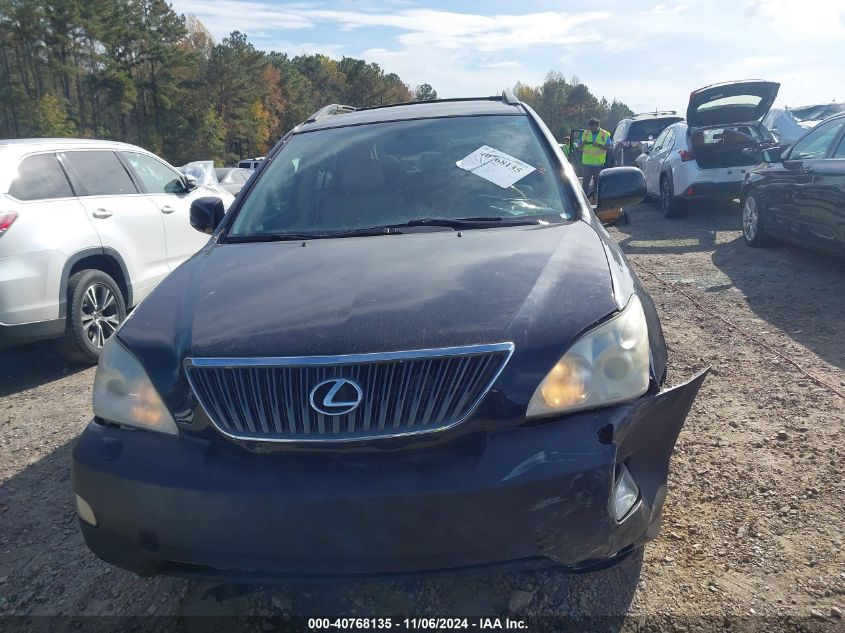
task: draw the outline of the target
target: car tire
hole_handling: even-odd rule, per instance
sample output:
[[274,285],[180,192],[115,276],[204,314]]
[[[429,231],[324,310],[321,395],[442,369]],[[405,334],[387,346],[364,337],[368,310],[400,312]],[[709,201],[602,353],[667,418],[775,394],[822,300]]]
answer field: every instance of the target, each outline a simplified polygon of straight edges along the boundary
[[765,246],[768,242],[768,238],[765,230],[764,209],[759,200],[757,195],[753,192],[749,192],[742,200],[742,231],[745,242],[752,247],[760,247]]
[[674,218],[678,216],[680,209],[680,204],[675,198],[673,185],[671,179],[665,175],[660,178],[660,196],[659,200],[663,216],[667,218]]
[[100,350],[107,339],[111,337],[118,326],[126,317],[125,301],[118,285],[110,276],[99,270],[88,269],[76,273],[69,278],[67,299],[68,303],[66,329],[64,335],[55,342],[56,351],[71,364],[96,364]]

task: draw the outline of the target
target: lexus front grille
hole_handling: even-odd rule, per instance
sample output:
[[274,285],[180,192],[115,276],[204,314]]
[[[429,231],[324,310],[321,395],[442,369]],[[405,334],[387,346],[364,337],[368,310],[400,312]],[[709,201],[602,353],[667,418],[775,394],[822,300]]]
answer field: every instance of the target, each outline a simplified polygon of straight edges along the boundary
[[236,439],[275,442],[345,441],[423,433],[447,429],[466,420],[490,389],[512,354],[513,343],[494,344],[424,350],[336,356],[260,358],[187,358],[186,363],[187,377],[197,399],[212,422],[222,434]]

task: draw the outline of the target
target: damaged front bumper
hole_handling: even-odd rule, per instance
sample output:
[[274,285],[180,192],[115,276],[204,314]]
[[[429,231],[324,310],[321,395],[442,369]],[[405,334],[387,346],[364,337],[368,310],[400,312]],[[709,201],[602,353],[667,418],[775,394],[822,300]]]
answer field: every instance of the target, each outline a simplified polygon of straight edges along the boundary
[[[585,568],[617,557],[656,535],[665,494],[669,462],[677,436],[707,371],[688,382],[626,405],[572,415],[473,439],[454,447],[439,446],[416,450],[334,454],[324,453],[258,455],[235,447],[215,447],[205,443],[92,423],[79,440],[73,453],[73,487],[95,515],[97,527],[80,522],[87,545],[102,559],[143,575],[170,574],[204,578],[267,581],[274,577],[434,572],[502,564],[526,567],[559,566]],[[615,517],[612,494],[623,464],[639,487],[639,499],[619,522]]]

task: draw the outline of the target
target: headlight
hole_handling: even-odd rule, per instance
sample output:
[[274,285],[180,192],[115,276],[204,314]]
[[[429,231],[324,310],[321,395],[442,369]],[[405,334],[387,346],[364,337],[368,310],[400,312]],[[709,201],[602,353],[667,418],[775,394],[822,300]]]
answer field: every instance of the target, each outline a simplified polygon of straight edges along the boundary
[[118,342],[116,336],[111,336],[101,350],[93,388],[93,409],[96,416],[113,423],[165,433],[178,435],[178,430],[170,413],[137,359]]
[[647,322],[639,298],[634,294],[624,309],[616,316],[585,334],[578,340],[552,369],[537,388],[527,408],[527,418],[536,417],[610,405],[634,399],[645,393],[649,384],[649,351]]

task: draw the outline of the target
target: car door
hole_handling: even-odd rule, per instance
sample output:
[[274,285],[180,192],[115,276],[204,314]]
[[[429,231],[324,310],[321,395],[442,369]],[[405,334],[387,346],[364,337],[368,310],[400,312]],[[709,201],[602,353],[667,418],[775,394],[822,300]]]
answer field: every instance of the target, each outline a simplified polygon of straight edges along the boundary
[[663,153],[663,147],[671,131],[668,127],[658,137],[651,149],[647,158],[645,175],[648,193],[655,195],[659,195],[659,182],[660,168],[665,157],[665,153]]
[[767,187],[766,200],[767,211],[777,232],[789,238],[818,246],[818,238],[816,231],[817,202],[813,190],[814,172],[818,164],[826,157],[835,138],[841,129],[842,121],[837,119],[821,124],[805,135],[790,148],[783,160],[783,170],[778,170]]
[[174,269],[205,245],[208,240],[208,236],[194,229],[190,223],[190,204],[197,198],[207,194],[202,187],[188,192],[183,177],[174,169],[154,156],[139,152],[123,151],[120,153],[134,172],[143,188],[151,204],[163,221],[168,264],[170,269]]
[[650,176],[651,172],[651,163],[652,156],[651,152],[658,146],[658,142],[662,143],[663,137],[658,137],[651,145],[647,153],[644,154],[639,164],[644,176],[646,184],[646,189],[648,194],[656,195],[656,192],[653,190]]
[[99,236],[103,247],[115,251],[119,254],[127,269],[135,303],[144,298],[169,272],[165,245],[164,226],[161,218],[145,195],[139,191],[129,173],[114,151],[107,149],[61,151],[59,158],[66,170],[76,192]]
[[834,253],[845,254],[845,118],[839,118],[839,128],[826,156],[815,162],[811,175],[811,182],[807,188],[807,203],[813,211],[810,218],[811,238],[814,246]]
[[[55,319],[61,316],[59,305],[63,258],[88,249],[99,249],[101,242],[83,206],[75,196],[67,177],[53,152],[40,152],[23,156],[19,162],[8,163],[13,176],[6,195],[0,194],[0,215],[7,211],[17,214],[12,229],[2,234],[0,248],[0,321],[9,324]],[[29,253],[26,266],[17,270],[26,270],[27,274],[2,274],[4,258]]]

